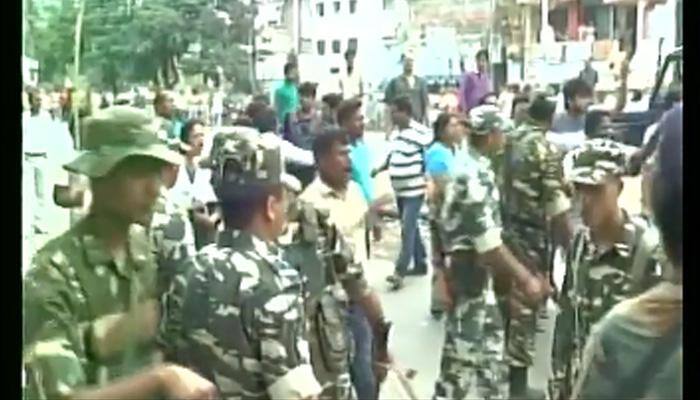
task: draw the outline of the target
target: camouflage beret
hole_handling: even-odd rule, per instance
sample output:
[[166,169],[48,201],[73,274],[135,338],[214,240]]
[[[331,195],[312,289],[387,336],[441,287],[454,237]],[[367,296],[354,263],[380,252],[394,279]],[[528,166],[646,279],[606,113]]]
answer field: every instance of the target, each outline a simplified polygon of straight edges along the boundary
[[507,132],[513,129],[513,125],[508,118],[504,118],[499,108],[492,105],[482,105],[471,110],[469,114],[469,118],[471,129],[471,134],[480,135],[486,135],[490,133],[494,130],[499,130],[502,132]]
[[621,176],[625,174],[628,156],[628,152],[625,147],[614,141],[607,139],[593,139],[587,141],[580,147],[572,151],[569,155],[571,162],[570,180],[575,183],[594,185],[602,184],[608,176]]
[[226,171],[234,171],[233,176],[227,177],[227,182],[232,182],[239,185],[254,184],[282,184],[294,191],[299,191],[301,186],[298,180],[285,172],[283,159],[278,145],[264,138],[255,129],[246,127],[229,127],[221,129],[215,134],[209,156],[199,164],[204,167],[213,169],[216,175],[223,177],[224,167],[228,166]]
[[159,122],[138,109],[126,106],[115,106],[100,111],[84,120],[82,126],[84,140],[82,153],[73,161],[63,166],[66,170],[93,178],[105,177],[119,162],[130,156],[144,156],[160,160],[166,163],[181,164],[183,160],[182,156],[168,148],[157,135]]

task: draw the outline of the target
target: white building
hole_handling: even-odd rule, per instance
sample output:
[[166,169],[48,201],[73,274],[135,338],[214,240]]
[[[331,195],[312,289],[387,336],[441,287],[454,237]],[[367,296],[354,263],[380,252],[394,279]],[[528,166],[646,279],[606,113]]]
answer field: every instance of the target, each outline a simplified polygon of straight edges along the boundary
[[406,29],[410,18],[410,13],[406,0],[301,0],[301,39],[300,70],[302,79],[312,79],[320,83],[319,91],[323,92],[336,91],[335,83],[345,65],[344,55],[347,50],[356,50],[356,65],[367,83],[377,85],[388,76],[394,75],[399,62],[399,56],[392,49],[400,41],[402,32]]

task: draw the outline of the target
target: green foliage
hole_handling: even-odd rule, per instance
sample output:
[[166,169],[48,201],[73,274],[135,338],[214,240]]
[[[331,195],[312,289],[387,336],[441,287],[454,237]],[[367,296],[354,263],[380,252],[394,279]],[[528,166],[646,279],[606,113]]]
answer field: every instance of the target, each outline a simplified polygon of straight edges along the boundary
[[[93,86],[117,91],[125,84],[152,82],[165,87],[172,87],[181,81],[180,72],[216,77],[217,66],[222,66],[228,80],[247,80],[247,55],[239,46],[248,44],[252,20],[251,10],[239,0],[219,0],[219,10],[229,13],[232,24],[228,25],[217,15],[209,0],[142,0],[139,5],[133,0],[86,0],[81,47],[81,70]],[[72,1],[64,1],[59,5],[44,8],[42,12],[31,6],[27,8],[28,31],[27,45],[28,53],[40,62],[40,81],[61,82],[66,75],[66,66],[73,62],[77,5]],[[196,54],[187,53],[190,45],[199,42],[202,51]],[[38,0],[26,0],[32,4]]]

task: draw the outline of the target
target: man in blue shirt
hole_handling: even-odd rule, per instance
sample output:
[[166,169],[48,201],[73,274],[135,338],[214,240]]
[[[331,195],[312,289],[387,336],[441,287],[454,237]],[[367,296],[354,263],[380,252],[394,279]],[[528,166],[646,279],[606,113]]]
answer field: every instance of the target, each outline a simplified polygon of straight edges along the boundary
[[[359,185],[362,191],[364,197],[371,209],[375,209],[370,214],[371,222],[367,225],[372,227],[375,239],[379,240],[381,233],[380,227],[376,222],[376,208],[374,204],[374,194],[373,179],[371,174],[372,168],[372,160],[369,148],[364,139],[364,117],[362,114],[362,102],[358,99],[348,99],[339,104],[337,114],[337,121],[340,127],[347,132],[350,144],[351,172],[351,179]],[[367,240],[367,254],[369,254],[369,240]]]

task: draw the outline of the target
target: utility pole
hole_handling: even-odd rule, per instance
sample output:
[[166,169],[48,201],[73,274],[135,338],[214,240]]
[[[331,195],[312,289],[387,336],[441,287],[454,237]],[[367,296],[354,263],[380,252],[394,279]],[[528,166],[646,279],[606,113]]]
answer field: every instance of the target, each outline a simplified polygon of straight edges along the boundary
[[[74,63],[73,80],[75,89],[77,90],[78,82],[80,71],[80,62],[81,52],[80,54],[83,20],[85,9],[85,0],[80,0],[78,13],[76,18],[75,33],[74,58]],[[79,106],[75,100],[71,103],[73,117],[75,121],[74,128],[75,145],[77,150],[81,150],[81,139],[79,117]]]
[[294,54],[299,54],[300,46],[300,0],[292,0],[292,4],[293,36],[292,34],[293,40],[293,48]]

